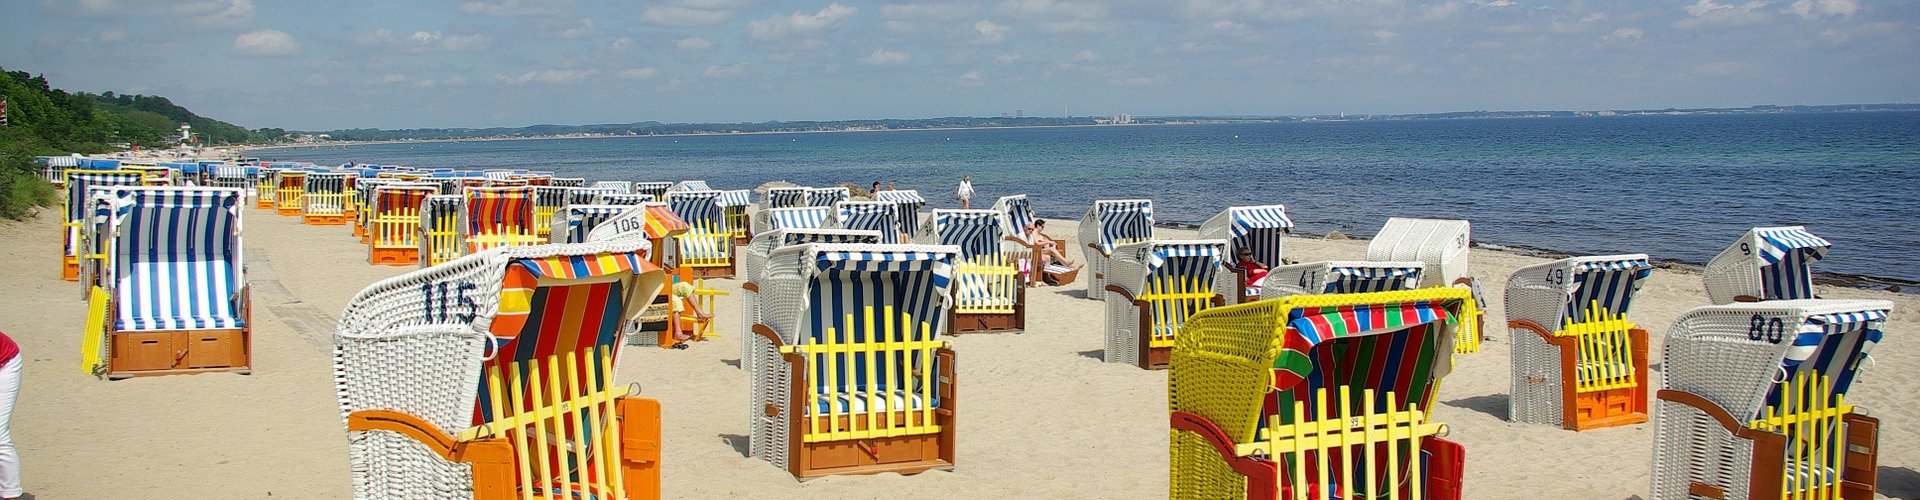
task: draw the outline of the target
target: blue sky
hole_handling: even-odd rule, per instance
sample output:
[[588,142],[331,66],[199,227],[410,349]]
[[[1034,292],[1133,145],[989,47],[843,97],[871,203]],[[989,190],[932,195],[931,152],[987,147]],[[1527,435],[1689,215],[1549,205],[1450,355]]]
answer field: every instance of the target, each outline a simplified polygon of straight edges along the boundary
[[165,95],[197,112],[247,126],[299,129],[517,126],[544,123],[692,122],[991,116],[1023,110],[1028,115],[1389,113],[1529,109],[1603,109],[1920,101],[1920,3],[1903,0],[1744,0],[1537,2],[1514,0],[1379,1],[1153,0],[1001,0],[917,2],[703,0],[612,2],[573,0],[327,1],[182,0],[11,0],[0,18],[0,66],[46,74],[61,88]]

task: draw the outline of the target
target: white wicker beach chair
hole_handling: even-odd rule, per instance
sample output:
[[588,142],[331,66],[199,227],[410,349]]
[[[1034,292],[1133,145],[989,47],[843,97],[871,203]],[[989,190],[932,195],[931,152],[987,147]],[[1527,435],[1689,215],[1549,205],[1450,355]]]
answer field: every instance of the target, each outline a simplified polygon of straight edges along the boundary
[[569,204],[570,193],[577,188],[553,186],[534,186],[533,202],[534,206],[534,217],[533,224],[538,236],[549,236],[553,223],[555,215],[558,211]]
[[928,203],[916,190],[891,190],[874,193],[875,201],[893,203],[898,213],[896,220],[899,225],[899,233],[913,235],[921,233],[921,217],[918,211]]
[[1262,299],[1302,294],[1359,293],[1415,289],[1423,282],[1425,265],[1416,261],[1315,261],[1271,268],[1259,295]]
[[750,413],[749,456],[765,459],[802,479],[832,474],[911,473],[954,467],[955,354],[940,336],[950,299],[951,264],[959,249],[950,246],[809,244],[777,248],[761,281],[764,323],[755,325],[748,339],[756,345]]
[[1505,309],[1512,340],[1509,415],[1511,421],[1559,426],[1574,431],[1644,422],[1647,417],[1648,385],[1648,333],[1626,319],[1634,297],[1652,270],[1646,254],[1631,254],[1567,258],[1520,268],[1507,281]]
[[250,372],[250,303],[241,243],[241,212],[245,202],[244,191],[233,188],[120,187],[113,191],[108,252],[95,290],[83,350],[94,372],[111,378],[219,371]]
[[633,193],[633,183],[629,181],[607,180],[593,182],[588,188],[597,192],[609,192],[623,194],[628,194]]
[[[879,244],[879,231],[865,231],[830,229],[803,229],[774,230],[760,233],[738,253],[739,271],[736,277],[742,280],[740,332],[751,332],[753,325],[763,322],[759,298],[759,282],[765,270],[768,256],[780,247],[813,243]],[[752,342],[743,340],[740,368],[751,372],[757,359]]]
[[767,231],[787,229],[813,229],[826,227],[833,214],[833,209],[829,207],[793,207],[789,208],[774,208],[765,210],[763,215],[757,215],[755,221],[765,221],[767,225],[755,231]]
[[905,239],[899,230],[898,212],[893,204],[888,202],[860,201],[843,201],[836,205],[833,214],[833,219],[827,227],[842,229],[878,231],[882,233],[882,243],[887,244],[901,243]]
[[745,245],[753,234],[752,191],[743,189],[722,191],[716,201],[721,208],[726,221],[726,228],[733,236],[735,245]]
[[209,177],[210,187],[220,187],[241,189],[245,190],[252,187],[248,180],[247,167],[238,164],[216,163],[205,166],[211,170]]
[[1846,392],[1873,363],[1869,352],[1882,337],[1881,328],[1893,305],[1888,301],[1803,299],[1699,307],[1682,315],[1667,332],[1662,358],[1663,388],[1657,395],[1651,498],[1657,500],[1706,497],[1772,499],[1797,498],[1872,498],[1876,485],[1879,420],[1854,407]]
[[498,247],[376,283],[353,297],[339,321],[334,342],[334,379],[348,439],[350,465],[356,498],[614,498],[657,498],[659,471],[658,402],[632,397],[633,389],[614,380],[621,334],[631,318],[664,285],[664,273],[647,262],[645,241]]
[[1025,297],[1026,286],[1021,269],[1030,259],[1027,246],[1002,239],[1001,214],[992,210],[933,210],[929,224],[918,239],[920,243],[958,246],[961,250],[956,262],[953,290],[955,301],[949,321],[951,333],[1020,331],[1025,329],[1026,308]]
[[1103,301],[1106,295],[1104,290],[1110,279],[1108,271],[1109,257],[1114,248],[1120,245],[1149,240],[1154,237],[1154,218],[1151,200],[1096,200],[1082,219],[1078,228],[1079,242],[1083,247],[1086,268],[1092,272],[1087,288],[1087,297]]
[[548,180],[548,186],[559,187],[570,187],[579,188],[586,187],[587,183],[585,178],[572,178],[554,177]]
[[1810,264],[1824,257],[1831,244],[1826,240],[1807,232],[1803,226],[1753,228],[1732,245],[1715,256],[1703,270],[1709,299],[1715,304],[1769,300],[1786,300],[1816,298]]
[[684,190],[670,191],[666,195],[668,205],[690,228],[687,232],[674,238],[677,252],[679,267],[689,272],[691,278],[715,277],[720,278],[732,277],[735,273],[733,233],[728,229],[724,208],[719,203],[721,191],[707,190],[696,191]]
[[1213,277],[1219,270],[1226,241],[1217,240],[1156,240],[1120,245],[1114,248],[1108,268],[1110,275],[1104,290],[1106,306],[1105,348],[1103,358],[1106,362],[1133,364],[1144,369],[1162,369],[1166,367],[1176,335],[1187,319],[1204,310],[1221,304],[1221,299],[1212,288]]
[[684,180],[672,184],[667,190],[667,192],[694,191],[715,191],[705,180]]
[[105,271],[109,259],[113,254],[113,223],[116,216],[124,213],[129,205],[129,199],[123,188],[130,186],[89,187],[86,199],[88,215],[83,219],[78,246],[79,258],[78,280],[82,299],[87,300],[92,294],[95,288],[101,285],[99,278]]
[[1214,288],[1228,304],[1235,304],[1259,299],[1262,282],[1249,285],[1246,277],[1247,271],[1239,266],[1236,256],[1240,248],[1251,249],[1255,261],[1269,267],[1285,265],[1283,242],[1294,226],[1286,212],[1284,205],[1230,207],[1201,224],[1198,237],[1210,239],[1225,239],[1227,243],[1222,272],[1216,274]]
[[593,229],[617,216],[630,211],[644,213],[644,209],[629,205],[570,205],[556,212],[550,228],[550,238],[553,243],[584,243]]
[[97,188],[110,188],[120,186],[139,186],[142,181],[142,173],[136,171],[124,170],[87,170],[79,168],[70,168],[63,171],[67,178],[62,187],[65,193],[63,201],[63,211],[65,215],[63,222],[62,279],[72,281],[78,279],[82,253],[81,237],[91,210],[88,202],[90,190]]
[[632,194],[642,194],[652,196],[652,200],[664,200],[667,190],[673,186],[674,182],[642,181],[633,183]]
[[36,161],[43,167],[42,172],[43,179],[55,185],[63,185],[67,178],[65,171],[79,167],[80,158],[73,156],[52,156],[50,157],[37,157]]

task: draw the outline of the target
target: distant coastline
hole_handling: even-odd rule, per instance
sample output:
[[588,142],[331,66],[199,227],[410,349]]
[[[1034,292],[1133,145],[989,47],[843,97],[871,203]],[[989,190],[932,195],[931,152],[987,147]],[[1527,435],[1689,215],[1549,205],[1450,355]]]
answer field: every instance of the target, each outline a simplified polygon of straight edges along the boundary
[[1048,128],[1147,125],[1422,120],[1619,117],[1628,116],[1663,116],[1920,111],[1920,104],[1908,103],[1829,105],[1763,105],[1734,108],[1684,108],[1578,111],[1474,111],[1404,114],[1346,114],[1290,116],[1217,116],[1195,115],[1155,116],[1007,117],[951,117],[916,119],[809,121],[785,121],[750,123],[678,123],[640,122],[624,124],[566,125],[537,125],[513,128],[355,129],[290,133],[292,142],[235,146],[236,150],[469,141],[695,136],[927,130],[961,130],[1007,128]]

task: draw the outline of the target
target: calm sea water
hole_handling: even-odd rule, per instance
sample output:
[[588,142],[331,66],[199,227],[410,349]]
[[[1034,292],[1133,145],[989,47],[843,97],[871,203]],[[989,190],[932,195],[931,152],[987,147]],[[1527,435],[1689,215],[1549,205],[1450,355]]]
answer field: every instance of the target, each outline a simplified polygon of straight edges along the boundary
[[881,181],[920,191],[937,207],[956,206],[951,194],[961,175],[970,175],[985,204],[1001,194],[1029,193],[1043,217],[1077,218],[1095,198],[1151,198],[1161,222],[1198,224],[1228,205],[1284,203],[1303,232],[1371,235],[1390,215],[1471,219],[1477,242],[1586,254],[1645,252],[1656,258],[1703,263],[1752,225],[1804,225],[1837,245],[1816,270],[1920,281],[1920,207],[1920,112],[1874,113],[1292,123],[915,131],[423,143],[264,150],[259,157],[329,163],[362,162],[431,167],[536,169],[592,179],[659,180],[705,179],[720,189],[750,188],[775,179],[810,185]]

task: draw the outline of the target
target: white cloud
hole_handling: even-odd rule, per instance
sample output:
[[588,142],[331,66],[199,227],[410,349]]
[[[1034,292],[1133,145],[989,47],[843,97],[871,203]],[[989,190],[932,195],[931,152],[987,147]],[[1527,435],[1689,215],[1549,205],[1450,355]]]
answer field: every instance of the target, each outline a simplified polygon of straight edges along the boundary
[[406,74],[391,73],[389,74],[384,74],[379,81],[384,84],[404,83],[410,80]]
[[1398,36],[1398,33],[1388,29],[1377,29],[1372,33],[1375,38],[1380,41],[1389,41]]
[[119,28],[111,28],[102,32],[97,39],[99,43],[105,45],[115,44],[124,42],[129,39],[129,34],[126,30]]
[[590,18],[582,18],[574,25],[564,29],[557,33],[558,37],[566,39],[575,39],[584,38],[592,35],[597,32],[597,24]]
[[703,76],[709,79],[719,79],[732,78],[744,75],[750,67],[748,63],[743,62],[725,66],[710,66],[704,71]]
[[1003,66],[1010,65],[1021,60],[1024,56],[1020,54],[1001,54],[994,57],[995,64]]
[[288,57],[299,55],[299,46],[292,36],[284,32],[273,30],[261,30],[241,34],[236,37],[231,48],[231,52],[236,55],[258,57]]
[[711,49],[714,45],[711,41],[700,37],[690,37],[677,40],[675,45],[678,50],[687,51],[703,51]]
[[748,23],[749,37],[758,40],[781,40],[793,34],[806,34],[820,31],[833,26],[856,14],[857,8],[833,2],[815,13],[797,12],[783,16],[775,16],[765,19]]
[[1072,62],[1083,63],[1091,63],[1102,62],[1106,60],[1104,56],[1090,49],[1084,49],[1068,59]]
[[1642,30],[1638,28],[1628,27],[1615,29],[1611,34],[1604,37],[1603,39],[1609,41],[1620,41],[1641,39],[1644,34]]
[[656,25],[685,27],[715,25],[724,23],[755,2],[751,0],[671,0],[646,7],[642,13],[642,19]]
[[1856,0],[1797,0],[1790,5],[1785,12],[1792,13],[1809,20],[1829,16],[1835,16],[1850,17],[1859,11],[1860,6]]
[[255,10],[252,0],[81,0],[68,9],[60,9],[51,2],[43,2],[43,5],[57,11],[63,10],[76,16],[94,18],[121,17],[162,20],[169,23],[201,28],[230,29],[242,29],[251,23],[255,15]]
[[1767,6],[1766,2],[1755,0],[1739,5],[1728,3],[1719,3],[1712,0],[1699,0],[1685,9],[1689,17],[1678,22],[1678,26],[1685,28],[1714,25],[1749,25],[1765,21],[1768,16],[1761,8]]
[[414,82],[414,86],[417,88],[430,88],[434,87],[438,83],[432,79],[424,79]]
[[1110,30],[1116,27],[1105,4],[1090,2],[1085,3],[1055,0],[1006,0],[995,9],[1000,14],[1029,22],[1043,31],[1051,33],[1084,33]]
[[860,58],[860,62],[871,65],[892,65],[903,64],[910,61],[910,55],[904,52],[894,51],[889,51],[882,49],[876,49],[867,55]]
[[985,83],[985,76],[979,71],[975,70],[965,72],[958,76],[955,83],[960,86],[973,87],[983,86]]
[[969,3],[926,3],[922,4],[888,4],[881,7],[881,17],[889,19],[904,19],[946,21],[957,20],[974,14],[979,10],[977,4]]
[[996,44],[1004,41],[1010,27],[994,23],[989,20],[981,20],[974,24],[973,28],[979,35],[975,40],[976,43],[988,44]]
[[459,5],[458,9],[464,13],[498,17],[558,17],[570,12],[574,4],[573,0],[466,0]]
[[349,37],[349,42],[359,46],[393,49],[416,53],[431,52],[472,52],[489,48],[492,38],[483,34],[451,35],[438,32],[417,31],[407,36],[403,37],[385,29],[359,33]]
[[645,67],[641,68],[633,68],[621,70],[615,74],[615,77],[624,80],[649,80],[658,77],[662,71],[654,67]]
[[529,71],[517,76],[503,75],[496,75],[494,80],[511,85],[524,85],[533,83],[550,84],[568,84],[580,82],[596,74],[598,70],[556,69],[544,69],[540,70]]

